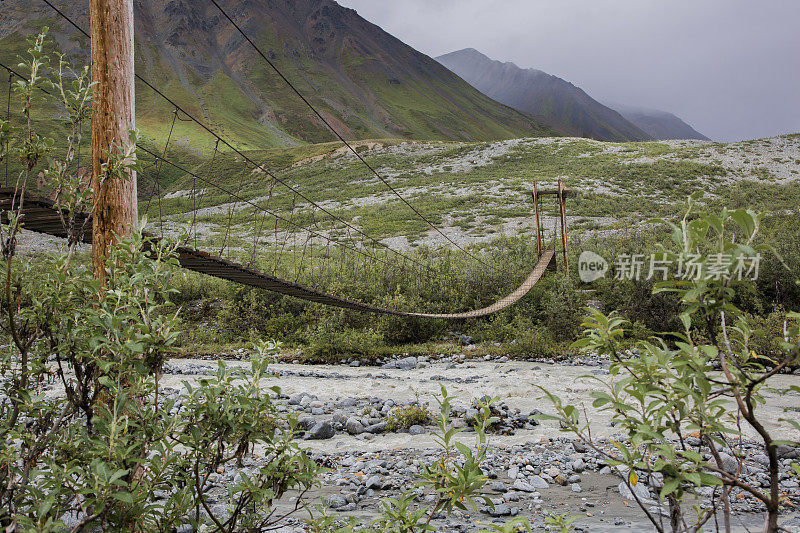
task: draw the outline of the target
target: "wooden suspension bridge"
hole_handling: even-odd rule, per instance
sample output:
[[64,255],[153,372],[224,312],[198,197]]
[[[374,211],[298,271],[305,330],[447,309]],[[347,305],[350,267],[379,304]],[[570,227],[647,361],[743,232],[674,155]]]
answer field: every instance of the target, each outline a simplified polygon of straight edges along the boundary
[[[443,314],[409,312],[367,304],[331,294],[254,269],[208,252],[185,246],[177,247],[177,260],[182,268],[247,286],[263,289],[317,303],[357,311],[408,317],[451,320],[467,319],[484,317],[511,306],[525,296],[541,278],[549,266],[557,264],[554,259],[557,250],[543,250],[543,229],[541,225],[539,211],[539,198],[544,195],[556,195],[560,206],[562,243],[566,244],[566,229],[565,200],[568,194],[560,181],[558,191],[537,191],[535,183],[533,196],[536,216],[538,262],[522,284],[511,293],[486,307],[461,313]],[[14,205],[22,205],[15,210],[22,216],[23,226],[27,230],[67,239],[70,233],[64,221],[71,220],[74,227],[88,227],[91,221],[88,213],[63,213],[54,201],[46,198],[26,195],[21,203],[21,191],[11,188],[0,188],[0,212],[5,223]],[[85,244],[92,244],[92,236],[85,232],[78,237]],[[564,266],[568,265],[568,252],[565,244],[562,250]]]
[[[442,314],[413,312],[373,305],[338,296],[277,274],[260,271],[253,266],[260,235],[253,235],[253,261],[248,265],[222,256],[231,230],[232,216],[236,203],[249,204],[254,208],[254,216],[262,210],[261,227],[268,216],[275,218],[276,238],[278,223],[293,225],[307,234],[301,263],[309,240],[313,251],[313,238],[320,238],[345,250],[363,256],[364,264],[380,259],[363,246],[364,239],[394,255],[395,259],[414,263],[421,267],[430,268],[373,238],[312,200],[302,192],[253,160],[133,70],[133,0],[90,0],[90,35],[48,0],[41,0],[77,30],[92,41],[91,76],[96,85],[92,117],[92,190],[103,190],[101,194],[93,198],[92,213],[64,213],[57,203],[30,190],[9,188],[0,189],[0,215],[5,222],[12,210],[19,215],[25,229],[60,237],[68,237],[92,244],[92,259],[95,275],[102,279],[109,247],[118,235],[128,235],[138,223],[136,172],[129,171],[130,179],[112,180],[101,188],[99,184],[110,153],[120,150],[119,139],[126,139],[129,131],[134,130],[134,78],[174,107],[172,127],[162,157],[140,145],[140,149],[154,157],[158,164],[152,197],[160,198],[159,172],[164,164],[171,165],[194,177],[192,193],[195,205],[192,225],[196,219],[197,179],[227,195],[234,208],[230,208],[223,249],[217,254],[199,249],[195,232],[195,245],[177,247],[178,261],[183,268],[243,285],[264,289],[325,305],[366,312],[399,316],[451,320],[484,317],[513,305],[530,292],[547,270],[557,268],[558,247],[555,229],[553,233],[553,249],[545,249],[540,204],[541,197],[555,196],[559,208],[561,264],[566,271],[569,267],[567,229],[566,200],[571,194],[560,179],[556,190],[540,190],[534,181],[532,195],[534,207],[538,261],[518,288],[489,306],[459,313]],[[189,172],[165,157],[179,112],[215,139],[214,158],[220,145],[229,149],[271,179],[270,192],[277,183],[293,192],[292,210],[298,198],[329,216],[347,230],[348,238],[354,233],[362,238],[362,247],[335,242],[328,236],[303,228],[268,209],[242,197],[238,192],[224,189],[215,180]],[[289,87],[354,155],[373,174],[417,216],[453,246],[487,267],[483,261],[465,249],[431,222],[372,167],[291,82],[222,8],[212,0],[221,13]],[[21,75],[8,66],[2,65],[9,73],[9,95],[11,90],[11,77]],[[74,227],[93,229],[75,234]]]

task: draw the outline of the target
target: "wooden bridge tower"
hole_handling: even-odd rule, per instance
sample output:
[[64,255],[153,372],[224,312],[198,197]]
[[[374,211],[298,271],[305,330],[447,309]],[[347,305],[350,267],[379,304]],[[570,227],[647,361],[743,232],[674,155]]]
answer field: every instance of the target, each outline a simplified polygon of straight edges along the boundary
[[[565,187],[564,181],[559,178],[557,189],[545,190],[539,190],[537,182],[533,180],[533,187],[532,194],[535,212],[537,252],[539,258],[541,258],[544,248],[544,237],[543,233],[544,229],[541,224],[541,214],[539,199],[543,196],[555,196],[558,202],[560,225],[562,263],[564,272],[569,272],[569,262],[566,209],[566,198],[575,194],[571,191],[568,191]],[[554,226],[553,243],[553,251],[558,253],[557,244],[556,230]],[[558,268],[555,260],[550,264],[553,269]]]

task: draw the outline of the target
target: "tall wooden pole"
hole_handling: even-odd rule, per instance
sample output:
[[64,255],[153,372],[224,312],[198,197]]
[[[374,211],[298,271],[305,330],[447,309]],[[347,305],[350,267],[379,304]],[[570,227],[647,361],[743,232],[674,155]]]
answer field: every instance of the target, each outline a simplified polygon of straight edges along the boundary
[[105,279],[105,261],[117,236],[124,237],[129,236],[138,223],[136,171],[129,171],[126,179],[108,179],[104,174],[103,168],[108,159],[108,152],[123,153],[130,144],[129,131],[135,129],[134,109],[135,105],[134,78],[134,33],[133,0],[90,0],[91,68],[91,75],[95,90],[91,123],[92,172],[92,186],[94,197],[92,240],[92,260],[94,275],[100,279]]
[[535,210],[536,235],[537,251],[537,257],[541,259],[542,251],[542,233],[540,220],[539,201],[537,182],[533,180],[533,198]]
[[559,179],[558,184],[558,195],[561,226],[562,249],[563,259],[563,264],[565,273],[569,274],[568,247],[567,227],[566,206],[566,202],[565,185],[563,180]]

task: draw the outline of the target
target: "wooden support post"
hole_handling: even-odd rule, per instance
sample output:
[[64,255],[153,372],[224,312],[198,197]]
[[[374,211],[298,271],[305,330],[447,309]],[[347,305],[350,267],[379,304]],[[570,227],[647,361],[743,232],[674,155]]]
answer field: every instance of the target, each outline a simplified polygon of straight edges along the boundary
[[542,233],[540,220],[539,201],[539,197],[538,193],[537,182],[533,180],[533,199],[535,210],[536,235],[537,251],[537,256],[541,259],[542,251]]
[[92,186],[94,198],[92,240],[92,263],[95,276],[101,280],[105,278],[105,263],[116,236],[127,237],[138,224],[136,171],[130,171],[127,179],[107,179],[104,175],[104,165],[108,160],[108,153],[124,153],[129,146],[129,131],[135,130],[134,38],[133,0],[90,0],[91,68],[91,78],[95,85],[91,126],[92,170]]
[[568,249],[567,226],[565,196],[565,186],[563,180],[559,179],[558,186],[558,196],[561,224],[562,252],[564,269],[565,273],[569,274]]

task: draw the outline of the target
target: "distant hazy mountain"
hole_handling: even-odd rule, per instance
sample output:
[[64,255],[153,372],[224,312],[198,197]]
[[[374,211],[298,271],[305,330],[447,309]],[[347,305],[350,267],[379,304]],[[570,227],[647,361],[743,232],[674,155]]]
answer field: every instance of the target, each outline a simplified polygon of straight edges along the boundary
[[633,107],[622,104],[608,103],[607,105],[617,111],[628,120],[647,133],[652,137],[659,140],[681,139],[711,140],[697,131],[688,124],[673,114],[665,111]]
[[484,94],[502,103],[528,114],[542,116],[564,125],[575,135],[610,141],[631,141],[652,140],[651,136],[615,111],[593,99],[580,88],[560,78],[535,69],[522,69],[510,62],[504,63],[491,59],[474,49],[466,49],[438,57],[437,60]]
[[[395,137],[418,139],[485,140],[559,134],[542,121],[498,103],[478,91],[436,61],[414,49],[348,9],[330,0],[219,0],[222,6],[312,103],[345,136],[352,139]],[[136,70],[182,106],[212,123],[244,146],[263,148],[333,140],[332,135],[209,1],[202,0],[139,0],[135,1]],[[4,0],[0,9],[0,60],[13,64],[25,48],[24,36],[49,25],[51,38],[80,64],[88,60],[89,43],[42,2]],[[137,125],[146,135],[156,138],[166,136],[173,109],[142,84],[136,83]],[[54,0],[54,4],[88,30],[88,1]],[[212,141],[206,136],[193,137],[195,130],[179,123],[181,134],[193,144]]]

